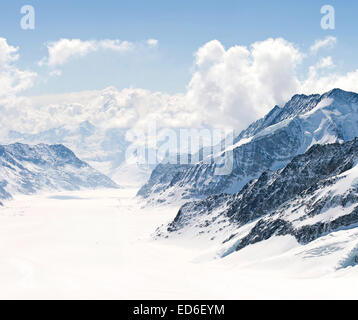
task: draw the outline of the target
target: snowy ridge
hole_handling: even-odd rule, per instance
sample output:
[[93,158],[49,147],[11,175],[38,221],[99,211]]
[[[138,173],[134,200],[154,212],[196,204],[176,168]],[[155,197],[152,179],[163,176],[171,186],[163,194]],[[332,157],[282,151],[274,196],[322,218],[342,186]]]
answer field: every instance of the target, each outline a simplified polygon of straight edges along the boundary
[[151,177],[137,194],[151,202],[169,202],[178,198],[185,199],[196,198],[200,199],[212,194],[227,193],[234,193],[240,191],[250,180],[259,177],[261,173],[267,170],[276,170],[282,168],[296,156],[305,152],[313,145],[349,141],[358,136],[358,94],[335,89],[322,95],[296,95],[282,108],[276,106],[263,118],[252,124],[235,138],[233,147],[228,148],[233,150],[233,169],[231,174],[222,176],[215,175],[215,163],[209,164],[201,162],[189,165],[159,165],[153,172]]
[[14,144],[0,146],[0,199],[9,199],[15,194],[31,194],[41,190],[51,191],[60,190],[76,190],[82,188],[96,188],[103,187],[114,188],[118,187],[112,180],[91,167],[85,162],[81,161],[71,150],[62,145],[52,145],[40,144],[32,146],[25,144],[16,143]]

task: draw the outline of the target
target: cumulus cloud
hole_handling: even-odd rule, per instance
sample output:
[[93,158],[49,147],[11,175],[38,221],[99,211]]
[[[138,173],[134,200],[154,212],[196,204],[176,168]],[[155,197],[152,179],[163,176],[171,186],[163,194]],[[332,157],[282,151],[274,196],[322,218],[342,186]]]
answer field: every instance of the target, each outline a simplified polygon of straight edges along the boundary
[[[60,66],[66,63],[73,58],[83,57],[92,52],[103,50],[109,50],[117,52],[126,52],[131,50],[135,48],[136,44],[128,41],[124,41],[117,39],[91,40],[86,41],[78,39],[68,39],[64,38],[54,42],[50,42],[46,44],[48,52],[48,56],[43,58],[39,61],[39,65],[42,66],[46,65],[51,67],[55,67]],[[155,47],[158,43],[158,41],[154,39],[149,39],[146,43],[148,47]]]
[[298,93],[312,94],[313,93],[322,93],[334,88],[340,88],[344,90],[349,91],[358,92],[358,70],[352,71],[345,74],[334,73],[325,74],[323,75],[319,73],[319,69],[316,67],[310,67],[309,75],[302,84]]
[[[187,90],[185,97],[187,105],[191,106],[193,113],[199,112],[201,118],[204,124],[215,127],[229,127],[239,130],[245,129],[250,123],[265,115],[268,111],[276,105],[282,105],[296,93],[310,94],[323,93],[335,88],[358,92],[358,69],[345,73],[341,73],[336,70],[334,61],[331,56],[323,57],[317,56],[315,63],[307,68],[307,73],[302,68],[302,63],[308,55],[293,44],[281,38],[254,42],[250,47],[240,46],[234,46],[226,49],[219,41],[215,40],[208,42],[198,49],[195,55],[195,69]],[[322,47],[328,47],[335,43],[337,39],[329,37],[324,40],[316,42],[313,50],[317,53]]]
[[48,53],[48,57],[42,59],[39,63],[40,66],[46,65],[54,67],[57,66],[62,65],[67,62],[71,58],[84,56],[88,54],[89,52],[97,50],[96,42],[92,41],[83,41],[79,39],[60,39],[59,41],[53,42],[49,42],[47,45]]
[[316,40],[315,42],[310,48],[311,53],[315,54],[320,50],[324,48],[331,48],[335,46],[337,42],[337,41],[336,37],[330,36],[328,36],[324,39]]
[[1,114],[0,121],[0,136],[5,137],[13,122],[20,126],[22,122],[18,122],[19,115],[22,115],[29,119],[33,117],[27,112],[28,100],[25,98],[17,96],[22,91],[28,89],[33,85],[37,75],[36,73],[26,70],[21,70],[15,65],[20,56],[19,53],[19,48],[9,44],[5,38],[0,38],[0,110]]
[[[337,87],[347,90],[358,92],[358,69],[344,74],[338,72],[332,57],[319,55],[310,56],[311,51],[304,52],[293,43],[281,38],[258,41],[249,46],[234,46],[226,48],[218,39],[205,43],[195,52],[193,74],[185,92],[174,94],[155,92],[138,88],[128,88],[120,90],[110,87],[105,89],[34,97],[20,97],[21,91],[33,85],[36,74],[16,67],[19,56],[19,49],[8,44],[5,39],[0,38],[0,113],[0,137],[4,143],[18,141],[33,143],[43,142],[52,143],[64,143],[87,159],[107,159],[109,153],[113,153],[115,161],[121,158],[117,154],[129,141],[130,133],[136,133],[136,129],[189,128],[231,128],[238,131],[244,129],[252,122],[263,116],[276,105],[282,105],[297,93],[322,93]],[[59,76],[62,72],[57,68],[72,58],[80,57],[101,49],[119,52],[156,46],[158,42],[148,41],[137,43],[115,40],[85,41],[63,39],[49,46],[49,55],[42,63],[51,66],[50,75]],[[314,61],[305,69],[306,65],[302,63],[308,55]],[[138,141],[147,141],[141,137]]]
[[[135,88],[127,88],[120,91],[114,87],[109,87],[103,90],[76,92],[67,94],[49,95],[27,98],[27,105],[26,109],[30,112],[23,117],[21,115],[6,126],[12,130],[23,131],[33,134],[54,128],[64,126],[68,128],[76,128],[81,123],[87,121],[94,125],[100,130],[104,131],[116,128],[123,129],[146,129],[155,123],[157,128],[190,127],[195,127],[200,126],[201,122],[199,115],[196,116],[189,107],[184,104],[185,100],[183,94],[170,94]],[[23,106],[20,104],[12,109],[15,112],[19,112]]]
[[270,39],[252,44],[251,47],[235,46],[226,50],[220,42],[216,40],[208,42],[197,51],[195,58],[195,65],[196,69],[188,86],[188,91],[186,97],[193,109],[200,109],[205,122],[217,127],[228,126],[243,128],[254,120],[263,115],[276,104],[281,104],[291,97],[300,85],[295,73],[296,66],[303,60],[303,54],[292,44],[283,39],[278,39]]
[[6,96],[8,98],[12,97],[21,91],[30,88],[34,83],[36,77],[36,73],[29,71],[25,70],[21,70],[16,67],[15,63],[19,58],[18,48],[13,46],[9,45],[5,38],[0,38],[0,96],[3,100]]
[[18,52],[18,48],[16,47],[14,47],[8,44],[6,39],[4,38],[0,38],[0,68],[4,68],[4,67],[8,66],[8,64],[17,60],[18,60],[19,57]]
[[[145,128],[154,123],[159,127],[177,128],[186,127],[211,127],[244,129],[252,122],[263,116],[276,105],[282,105],[297,93],[322,93],[336,87],[346,90],[358,91],[358,70],[343,74],[338,73],[331,56],[315,57],[316,61],[307,69],[306,73],[302,72],[302,64],[307,54],[294,44],[282,38],[256,42],[249,46],[233,46],[226,49],[217,39],[206,43],[195,52],[193,75],[185,92],[178,94],[171,94],[135,88],[128,88],[120,91],[113,87],[100,91],[91,91],[29,98],[11,109],[15,113],[22,114],[3,124],[9,128],[17,128],[34,133],[62,126],[75,127],[86,120],[104,131],[114,128],[126,129],[131,128]],[[104,42],[86,43],[82,49],[71,50],[80,56],[98,46],[114,50],[129,50],[130,44],[113,40]],[[18,49],[7,45],[5,41],[0,41],[0,64],[10,67],[18,58]],[[62,48],[56,54],[49,54],[49,61],[56,66],[64,61],[55,57]],[[81,41],[70,42],[72,48],[83,45]],[[57,69],[52,72],[54,76],[58,75]],[[65,60],[73,56],[65,55]],[[26,81],[21,85],[26,88]],[[63,47],[70,43],[65,41]],[[17,79],[22,79],[17,75]]]

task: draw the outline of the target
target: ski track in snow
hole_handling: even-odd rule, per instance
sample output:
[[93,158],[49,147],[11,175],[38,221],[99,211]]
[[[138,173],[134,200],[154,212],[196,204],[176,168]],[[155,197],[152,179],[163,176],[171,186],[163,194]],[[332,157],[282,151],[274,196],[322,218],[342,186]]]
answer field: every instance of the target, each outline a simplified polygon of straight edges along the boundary
[[[355,244],[346,250],[346,259],[352,259],[358,243],[358,230],[341,231],[319,239],[305,246],[299,246],[292,237],[277,237],[248,247],[223,259],[213,259],[218,248],[206,249],[192,241],[168,240],[154,240],[151,236],[159,225],[172,221],[179,207],[141,208],[142,204],[135,198],[136,189],[64,192],[17,197],[0,208],[0,299],[245,299],[338,298],[358,298],[356,290],[358,283],[357,267],[350,266],[340,269],[334,269],[334,262],[348,243]],[[343,258],[341,265],[347,264]]]

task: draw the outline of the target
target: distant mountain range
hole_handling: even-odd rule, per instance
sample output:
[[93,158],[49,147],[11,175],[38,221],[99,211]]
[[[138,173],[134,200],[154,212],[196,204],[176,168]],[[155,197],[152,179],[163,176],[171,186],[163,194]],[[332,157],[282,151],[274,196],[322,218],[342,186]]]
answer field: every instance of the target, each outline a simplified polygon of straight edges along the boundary
[[55,145],[40,144],[32,146],[26,144],[17,143],[13,144],[0,146],[0,199],[8,199],[17,194],[31,194],[43,190],[47,191],[62,190],[75,190],[83,188],[115,188],[119,186],[109,178],[91,167],[85,162],[81,160],[69,149],[61,144]]
[[[193,239],[203,239],[208,245],[215,243],[221,248],[220,255],[224,256],[253,244],[278,236],[291,235],[302,245],[334,232],[358,227],[358,94],[335,89],[322,95],[296,95],[282,107],[275,106],[265,117],[255,122],[235,137],[232,145],[213,156],[213,161],[232,151],[233,169],[226,175],[215,175],[217,162],[201,161],[189,164],[177,164],[161,163],[152,172],[148,182],[139,190],[138,195],[147,202],[158,203],[185,202],[172,222],[157,229],[156,237],[183,237],[189,234]],[[84,188],[117,188],[116,183],[81,160],[69,149],[61,144],[52,145],[44,144],[31,145],[17,143],[0,146],[0,199],[8,199],[17,194],[30,194],[40,191],[73,190]],[[138,181],[146,175],[130,165],[124,165],[118,159],[118,166],[114,164],[116,157],[113,152],[113,166],[118,169],[122,166],[122,173],[128,181],[138,173]],[[93,136],[95,130],[90,123],[85,123],[72,136]],[[124,136],[123,132],[115,132],[108,145],[102,144],[102,148],[111,149],[117,136]],[[124,138],[119,143],[119,152],[123,154],[127,144]],[[350,264],[356,255],[355,250],[344,263]],[[52,139],[61,132],[56,131],[49,133]],[[44,133],[37,137],[26,137],[26,139],[41,139]],[[64,130],[63,135],[68,138],[71,134]],[[121,175],[121,171],[116,171],[116,175]]]
[[[60,101],[59,102],[53,101],[54,109],[61,109],[65,114],[73,112],[73,123],[68,123],[65,121],[53,124],[47,130],[34,130],[34,133],[23,128],[8,131],[4,141],[8,143],[20,142],[26,144],[37,144],[41,143],[52,144],[63,144],[67,146],[77,154],[81,159],[85,161],[93,167],[106,175],[119,184],[139,187],[148,180],[152,168],[150,168],[137,159],[131,159],[130,163],[126,162],[126,150],[131,144],[126,138],[127,128],[123,128],[114,124],[109,125],[105,128],[93,119],[93,113],[100,118],[107,118],[120,121],[120,116],[115,116],[122,111],[125,111],[119,102],[122,101],[121,93],[113,87],[109,87],[89,97],[78,100]],[[42,102],[38,107],[43,109],[43,117],[52,115],[51,105],[45,107]],[[81,108],[81,114],[77,113],[76,108]],[[129,176],[125,173],[131,171]]]

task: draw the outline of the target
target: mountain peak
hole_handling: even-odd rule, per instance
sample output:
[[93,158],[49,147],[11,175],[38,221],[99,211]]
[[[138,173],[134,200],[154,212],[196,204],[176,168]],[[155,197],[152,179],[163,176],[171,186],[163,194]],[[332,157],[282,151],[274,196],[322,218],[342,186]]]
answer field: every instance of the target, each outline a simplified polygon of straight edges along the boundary
[[322,95],[322,97],[326,97],[330,98],[337,99],[351,100],[353,98],[358,99],[358,94],[350,91],[346,91],[338,88],[335,88],[331,90]]
[[0,145],[0,199],[7,199],[16,193],[29,194],[34,193],[40,190],[74,190],[82,188],[92,188],[105,187],[114,188],[118,186],[111,179],[92,168],[85,162],[81,160],[68,148],[62,144],[51,145],[45,144],[29,145],[17,142],[9,145]]
[[353,92],[346,91],[342,89],[338,88],[335,88],[329,91],[322,95],[330,95],[345,94],[352,94]]
[[295,101],[304,99],[308,99],[310,98],[319,96],[319,94],[313,94],[309,95],[303,94],[296,94],[292,96],[292,97],[287,104],[291,102],[291,101]]
[[303,94],[296,94],[283,106],[282,111],[279,115],[279,117],[274,121],[278,122],[286,119],[295,117],[299,114],[303,114],[316,108],[323,99],[329,98],[341,103],[347,104],[352,103],[358,103],[358,94],[340,89],[341,88],[335,88],[331,90],[322,94],[313,94],[309,95]]

